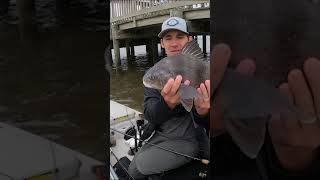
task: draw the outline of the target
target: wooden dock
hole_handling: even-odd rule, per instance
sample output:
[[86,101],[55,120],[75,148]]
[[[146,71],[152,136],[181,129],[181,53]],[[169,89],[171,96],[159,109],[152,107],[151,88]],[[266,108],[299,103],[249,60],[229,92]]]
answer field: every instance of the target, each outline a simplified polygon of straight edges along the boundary
[[146,45],[147,54],[151,56],[154,63],[158,60],[158,44],[160,40],[157,36],[161,29],[162,22],[168,18],[174,16],[180,17],[186,19],[190,33],[194,36],[201,35],[204,37],[203,46],[203,51],[206,55],[206,36],[210,34],[210,24],[209,20],[210,16],[210,5],[209,0],[192,0],[188,1],[170,0],[111,0],[110,5],[111,21],[111,29],[110,36],[113,43],[111,49],[114,48],[114,63],[116,67],[120,65],[120,47],[126,47],[127,59],[131,59],[135,57],[134,50],[134,46]]

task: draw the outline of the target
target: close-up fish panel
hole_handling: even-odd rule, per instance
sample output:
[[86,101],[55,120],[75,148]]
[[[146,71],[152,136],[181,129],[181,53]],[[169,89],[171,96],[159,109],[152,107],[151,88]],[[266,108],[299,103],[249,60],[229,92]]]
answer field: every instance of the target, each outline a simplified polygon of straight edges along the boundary
[[214,178],[231,179],[274,179],[278,178],[285,179],[312,179],[320,177],[319,169],[318,150],[320,143],[320,73],[320,49],[318,45],[320,38],[318,33],[320,29],[320,10],[318,1],[245,1],[228,0],[224,1],[215,1],[215,5],[211,10],[211,29],[214,36],[211,55],[211,77],[212,81],[210,135],[212,172]]

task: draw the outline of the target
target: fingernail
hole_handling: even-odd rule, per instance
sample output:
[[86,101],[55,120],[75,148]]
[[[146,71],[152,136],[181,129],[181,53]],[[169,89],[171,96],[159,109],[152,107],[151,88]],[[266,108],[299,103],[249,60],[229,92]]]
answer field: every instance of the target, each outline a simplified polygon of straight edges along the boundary
[[221,44],[218,44],[215,46],[213,51],[216,53],[219,52],[220,55],[220,52],[222,56],[222,54],[224,55],[228,55],[230,52],[231,51],[228,45],[223,43],[219,43]]
[[305,61],[304,66],[304,70],[306,71],[310,71],[310,69],[317,68],[317,66],[320,66],[320,61],[316,58],[312,57]]
[[303,75],[301,71],[298,69],[294,69],[290,71],[288,75],[288,80],[293,81],[302,76]]

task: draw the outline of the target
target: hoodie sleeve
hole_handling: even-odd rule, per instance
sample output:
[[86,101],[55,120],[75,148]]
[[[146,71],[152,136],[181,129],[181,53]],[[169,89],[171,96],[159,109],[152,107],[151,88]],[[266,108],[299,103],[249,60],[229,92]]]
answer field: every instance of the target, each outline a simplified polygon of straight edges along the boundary
[[144,115],[146,119],[147,120],[152,123],[156,125],[157,125],[161,124],[169,119],[173,115],[176,108],[175,108],[172,110],[168,107],[163,98],[158,90],[153,89],[145,87],[144,88]]
[[210,113],[207,113],[209,114],[203,116],[199,115],[194,107],[193,106],[192,111],[194,119],[195,122],[206,129],[208,133],[209,130],[210,124]]

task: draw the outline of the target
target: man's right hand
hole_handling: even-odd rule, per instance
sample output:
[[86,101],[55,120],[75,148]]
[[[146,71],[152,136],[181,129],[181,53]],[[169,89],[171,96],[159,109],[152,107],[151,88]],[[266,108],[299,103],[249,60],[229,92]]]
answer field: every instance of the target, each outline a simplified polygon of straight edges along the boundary
[[[171,77],[165,85],[163,89],[161,90],[161,94],[164,100],[170,109],[174,109],[175,106],[179,104],[180,104],[180,94],[177,93],[178,90],[180,86],[182,80],[182,76],[181,75],[177,75],[174,81]],[[183,84],[188,85],[191,83],[188,81],[187,81]]]

